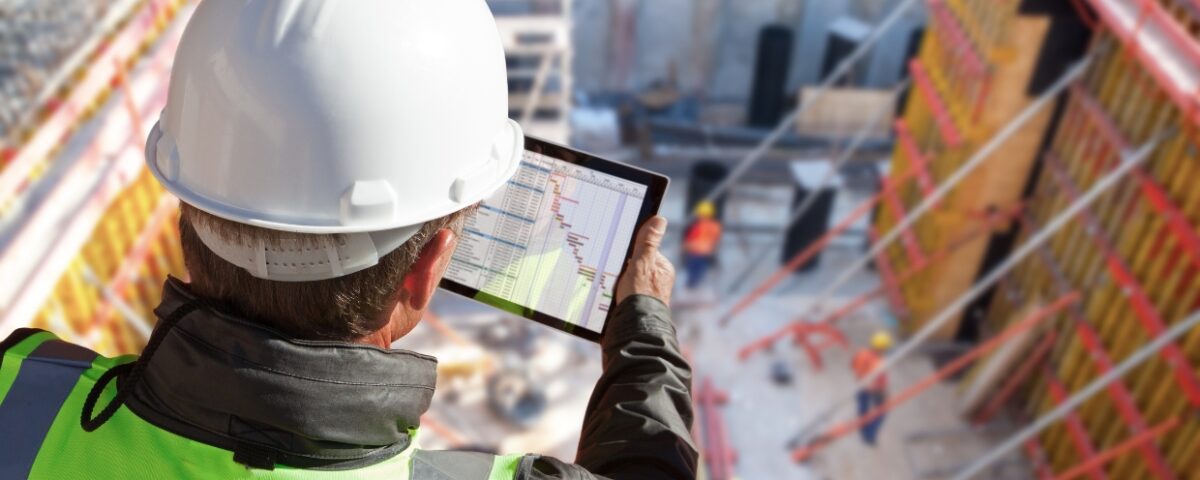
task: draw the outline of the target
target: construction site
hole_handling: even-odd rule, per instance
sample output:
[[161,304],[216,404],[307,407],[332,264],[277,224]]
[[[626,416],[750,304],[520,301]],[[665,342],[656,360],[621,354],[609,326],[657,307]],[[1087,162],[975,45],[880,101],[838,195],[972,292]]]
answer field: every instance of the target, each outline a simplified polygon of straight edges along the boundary
[[[507,56],[509,113],[526,134],[670,176],[671,184],[659,213],[670,221],[662,249],[679,276],[670,306],[682,350],[692,364],[693,437],[703,479],[1200,479],[1200,181],[1200,0],[489,0]],[[180,245],[179,204],[147,169],[146,141],[166,103],[175,51],[198,0],[0,0],[0,338],[28,326],[109,356],[140,353],[152,336],[166,278],[189,279]],[[393,346],[437,357],[437,391],[421,422],[421,447],[575,458],[582,420],[603,363],[598,345],[447,292],[439,292],[419,326]],[[721,226],[715,249],[698,255],[689,246],[698,220]]]

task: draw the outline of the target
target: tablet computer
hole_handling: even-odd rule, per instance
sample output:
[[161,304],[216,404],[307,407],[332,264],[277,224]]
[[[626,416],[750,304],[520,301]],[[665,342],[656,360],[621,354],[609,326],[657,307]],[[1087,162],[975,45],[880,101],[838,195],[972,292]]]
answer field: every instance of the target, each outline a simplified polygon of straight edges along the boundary
[[480,205],[467,222],[440,286],[444,289],[583,338],[598,342],[603,334],[610,311],[614,310],[615,285],[627,262],[638,229],[658,211],[669,182],[665,176],[527,136],[523,156],[517,172],[507,184]]

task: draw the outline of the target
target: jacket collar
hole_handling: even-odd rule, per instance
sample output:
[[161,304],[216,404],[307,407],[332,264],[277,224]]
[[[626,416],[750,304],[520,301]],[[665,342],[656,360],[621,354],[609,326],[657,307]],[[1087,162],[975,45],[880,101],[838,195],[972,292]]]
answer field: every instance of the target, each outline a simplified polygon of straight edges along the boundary
[[[147,365],[145,375],[131,393],[130,408],[147,420],[186,437],[235,451],[248,446],[255,452],[266,452],[271,461],[299,466],[322,466],[330,462],[371,463],[407,448],[421,416],[430,406],[436,379],[436,358],[401,350],[387,350],[367,345],[290,339],[271,329],[222,313],[203,308],[185,316],[167,333],[160,348]],[[196,299],[179,280],[171,278],[165,284],[162,303],[154,312],[162,319],[183,305]]]

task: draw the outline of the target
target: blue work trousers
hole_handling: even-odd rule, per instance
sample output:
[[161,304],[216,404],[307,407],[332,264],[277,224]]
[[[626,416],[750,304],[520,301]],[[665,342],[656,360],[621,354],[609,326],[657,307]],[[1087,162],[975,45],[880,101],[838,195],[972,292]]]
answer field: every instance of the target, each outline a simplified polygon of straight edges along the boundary
[[703,255],[685,254],[685,267],[687,276],[686,285],[689,290],[694,290],[702,283],[703,279],[713,262],[713,257]]
[[[884,392],[871,390],[860,390],[857,395],[858,413],[860,418],[875,408],[882,406],[885,401],[885,396]],[[876,445],[878,433],[886,415],[881,415],[873,420],[862,425],[860,432],[864,443],[872,446]]]

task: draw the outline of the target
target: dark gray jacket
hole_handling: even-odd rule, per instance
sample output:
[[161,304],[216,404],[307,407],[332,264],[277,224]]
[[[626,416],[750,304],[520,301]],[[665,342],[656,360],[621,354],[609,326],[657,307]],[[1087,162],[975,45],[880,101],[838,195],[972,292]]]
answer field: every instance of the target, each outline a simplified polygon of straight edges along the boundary
[[[169,326],[152,358],[144,358],[145,370],[125,404],[145,420],[177,434],[234,452],[233,459],[251,466],[280,464],[313,469],[350,469],[381,461],[408,447],[420,416],[430,406],[436,377],[436,359],[418,353],[354,344],[297,340],[200,304],[180,281],[170,279],[164,288],[163,302],[155,312]],[[617,308],[603,342],[603,371],[587,407],[575,464],[531,454],[522,459],[515,478],[548,479],[677,479],[696,478],[698,453],[688,432],[693,421],[690,368],[681,354],[668,308],[655,298],[634,295]],[[487,478],[492,456],[477,453],[418,451],[413,459],[413,478]]]

